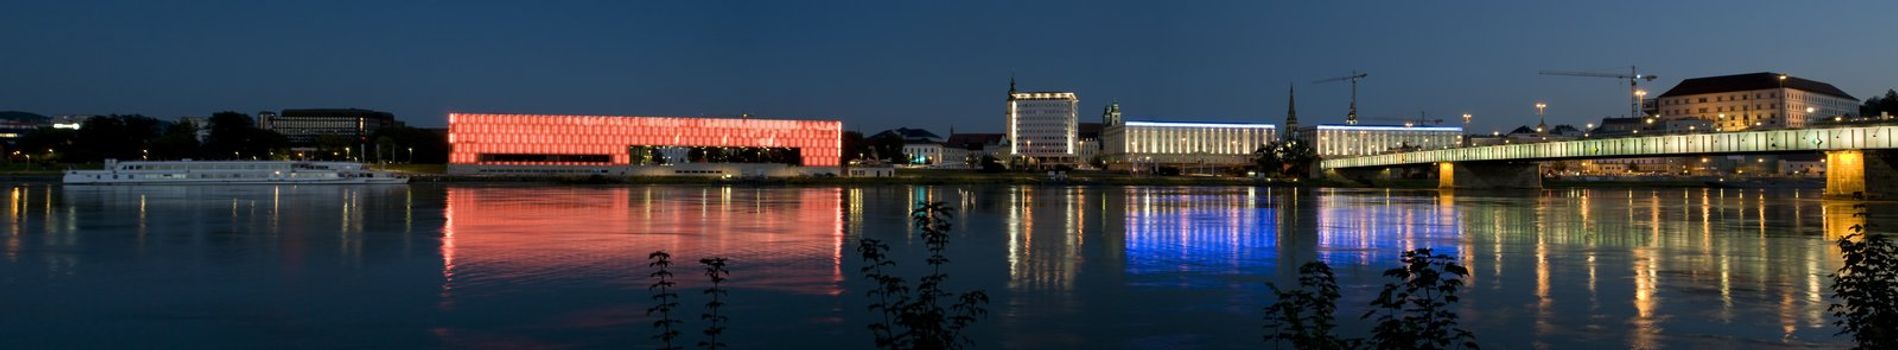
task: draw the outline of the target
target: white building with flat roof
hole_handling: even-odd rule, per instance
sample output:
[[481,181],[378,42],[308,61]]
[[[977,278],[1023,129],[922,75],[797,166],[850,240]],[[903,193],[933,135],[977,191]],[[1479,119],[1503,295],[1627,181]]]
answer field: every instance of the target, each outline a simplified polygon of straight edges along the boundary
[[1074,164],[1078,162],[1077,145],[1077,118],[1078,96],[1072,92],[1017,92],[1012,81],[1006,104],[1006,136],[1012,155],[1028,158],[1031,164]]
[[1230,166],[1241,166],[1248,164],[1252,152],[1276,138],[1276,126],[1269,124],[1214,122],[1153,121],[1127,121],[1120,124],[1106,125],[1103,134],[1103,147],[1101,156],[1110,168],[1123,169],[1136,164]]
[[1460,144],[1463,131],[1462,127],[1431,126],[1377,125],[1354,125],[1323,124],[1303,127],[1297,132],[1298,138],[1313,145],[1315,153],[1321,157],[1344,157],[1380,154],[1404,150],[1442,149],[1456,147]]

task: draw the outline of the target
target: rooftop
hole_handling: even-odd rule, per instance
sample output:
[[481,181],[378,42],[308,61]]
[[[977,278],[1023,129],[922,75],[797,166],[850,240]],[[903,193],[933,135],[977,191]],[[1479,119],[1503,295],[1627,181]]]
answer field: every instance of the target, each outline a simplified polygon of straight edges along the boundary
[[1128,126],[1145,126],[1168,127],[1211,127],[1234,128],[1275,128],[1273,124],[1230,122],[1202,121],[1170,121],[1148,120],[1132,120],[1124,122]]
[[898,128],[883,131],[871,136],[872,138],[877,137],[881,137],[887,134],[894,135],[905,140],[914,141],[937,140],[942,138],[938,135],[923,129]]
[[1011,100],[1066,100],[1077,99],[1077,95],[1073,92],[1053,91],[1043,91],[1041,92],[1014,92],[1009,95]]
[[[1781,87],[1780,73],[1766,72],[1708,77],[1694,78],[1685,80],[1661,95],[1662,98],[1677,96],[1773,89]],[[1787,75],[1783,86],[1787,88],[1834,96],[1847,99],[1858,100],[1845,92],[1830,84]]]
[[943,143],[950,147],[954,147],[966,149],[980,149],[986,145],[995,144],[1000,144],[1006,140],[1005,134],[999,133],[954,133]]
[[1462,127],[1436,126],[1416,126],[1394,125],[1379,125],[1359,124],[1355,125],[1341,124],[1320,124],[1306,127],[1305,128],[1327,129],[1340,130],[1404,130],[1427,131],[1461,131]]

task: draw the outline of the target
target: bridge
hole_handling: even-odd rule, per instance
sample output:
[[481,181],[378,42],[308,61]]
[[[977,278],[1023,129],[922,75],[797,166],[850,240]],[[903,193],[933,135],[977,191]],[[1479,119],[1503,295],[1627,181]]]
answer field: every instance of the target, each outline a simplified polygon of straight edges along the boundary
[[1437,165],[1439,188],[1539,188],[1541,179],[1537,161],[1613,158],[1661,157],[1824,152],[1827,164],[1826,196],[1884,198],[1898,193],[1898,142],[1898,126],[1872,126],[1664,135],[1497,145],[1414,151],[1322,160],[1319,167],[1328,174],[1353,179],[1363,179],[1385,169],[1398,166]]

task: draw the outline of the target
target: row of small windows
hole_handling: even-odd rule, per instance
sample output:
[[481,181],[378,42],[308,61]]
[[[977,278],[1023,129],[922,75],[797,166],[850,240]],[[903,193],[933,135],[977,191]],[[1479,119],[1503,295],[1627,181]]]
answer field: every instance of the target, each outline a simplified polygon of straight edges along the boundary
[[[1734,101],[1755,99],[1778,98],[1779,93],[1755,93],[1751,94],[1742,93],[1738,94],[1718,95],[1712,97],[1712,102]],[[1662,100],[1662,105],[1678,105],[1692,103],[1706,103],[1710,102],[1708,96],[1702,96],[1693,99],[1698,102],[1690,102],[1688,98],[1674,98]]]
[[[1741,111],[1759,109],[1775,109],[1780,108],[1776,102],[1771,104],[1757,104],[1750,107],[1744,106],[1736,107],[1728,106],[1714,107],[1710,108],[1706,107],[1698,108],[1695,113],[1711,113],[1737,111]],[[1688,109],[1673,109],[1666,112],[1671,115],[1683,115],[1690,114]]]

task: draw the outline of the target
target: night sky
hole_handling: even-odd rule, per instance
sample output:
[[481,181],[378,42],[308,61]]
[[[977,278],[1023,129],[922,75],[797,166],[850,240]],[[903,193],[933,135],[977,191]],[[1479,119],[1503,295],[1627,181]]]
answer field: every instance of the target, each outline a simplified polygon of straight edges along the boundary
[[1361,116],[1410,118],[1422,111],[1447,120],[1466,112],[1476,114],[1475,133],[1534,123],[1534,101],[1548,101],[1551,123],[1582,123],[1627,112],[1626,83],[1615,79],[1541,76],[1537,70],[1625,71],[1629,64],[1663,77],[1648,88],[1655,96],[1685,77],[1776,71],[1835,84],[1862,100],[1898,84],[1898,1],[1703,1],[1444,2],[1240,1],[1227,2],[1017,1],[820,2],[816,1],[306,1],[0,1],[0,108],[51,115],[133,113],[166,118],[296,108],[351,107],[389,111],[415,126],[442,126],[447,112],[484,112],[686,116],[751,114],[765,117],[842,119],[847,128],[869,132],[901,126],[963,131],[1000,131],[1004,93],[1011,73],[1025,90],[1066,90],[1080,94],[1082,121],[1096,121],[1103,105],[1117,99],[1131,119],[1282,122],[1287,84],[1297,85],[1301,117],[1308,122],[1342,122],[1347,103],[1347,85],[1310,83],[1357,69],[1371,74],[1360,86]]

